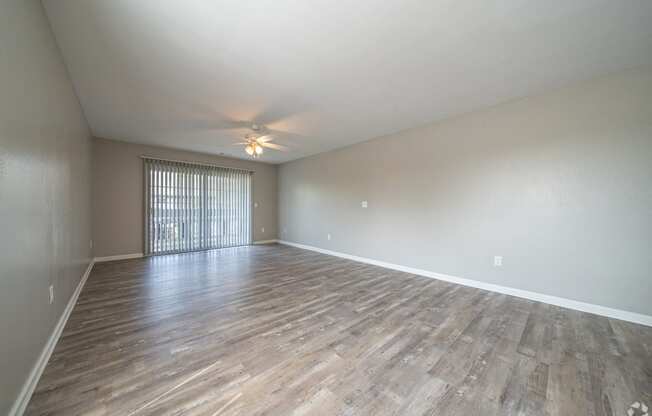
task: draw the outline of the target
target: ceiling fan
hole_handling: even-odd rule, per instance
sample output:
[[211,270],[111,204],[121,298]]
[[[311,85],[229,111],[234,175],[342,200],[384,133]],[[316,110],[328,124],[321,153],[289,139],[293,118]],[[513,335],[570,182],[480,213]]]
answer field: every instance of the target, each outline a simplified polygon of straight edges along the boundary
[[266,148],[282,151],[287,151],[286,147],[270,142],[275,139],[271,135],[267,134],[267,130],[264,126],[260,126],[254,123],[251,127],[252,133],[245,135],[244,140],[245,141],[234,143],[234,145],[245,145],[244,149],[247,154],[253,158],[257,158],[261,156]]

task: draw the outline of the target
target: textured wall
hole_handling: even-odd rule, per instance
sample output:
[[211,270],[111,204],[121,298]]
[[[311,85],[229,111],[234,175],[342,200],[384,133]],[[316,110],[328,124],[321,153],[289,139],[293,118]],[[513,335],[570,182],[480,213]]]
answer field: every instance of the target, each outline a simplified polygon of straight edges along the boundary
[[167,159],[190,161],[216,164],[221,166],[250,169],[255,171],[253,178],[253,200],[259,204],[253,211],[254,233],[254,241],[277,239],[277,166],[268,164],[158,147],[101,139],[93,139],[93,223],[94,255],[99,257],[143,252],[143,163],[140,156],[145,155]]
[[[279,235],[281,239],[416,268],[652,315],[652,96],[652,67],[627,71],[575,85],[535,97],[515,101],[448,120],[281,165],[279,172]],[[504,267],[493,267],[493,255],[504,255]],[[368,200],[369,208],[361,209],[361,200]]]
[[[85,270],[91,256],[89,246],[91,235],[90,163],[91,155],[90,134],[39,0],[9,0],[0,2],[0,399],[0,414],[7,414]],[[55,298],[53,305],[48,303],[48,287],[54,284]]]

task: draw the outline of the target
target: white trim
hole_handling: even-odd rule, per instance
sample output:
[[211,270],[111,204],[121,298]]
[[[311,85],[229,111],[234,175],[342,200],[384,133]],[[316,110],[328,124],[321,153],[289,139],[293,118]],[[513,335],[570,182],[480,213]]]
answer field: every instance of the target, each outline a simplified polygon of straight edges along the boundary
[[25,411],[40,378],[61,335],[69,317],[88,278],[95,262],[91,260],[78,285],[69,300],[61,316],[25,382],[8,415],[9,416],[22,416]]
[[94,260],[95,263],[103,262],[119,260],[133,259],[137,258],[141,258],[144,256],[143,253],[130,253],[132,254],[115,255],[111,256],[99,257],[95,257]]
[[266,240],[254,241],[253,244],[256,245],[267,244],[271,244],[278,243],[279,240],[273,239],[269,239],[271,240]]
[[648,326],[652,326],[652,316],[603,306],[519,289],[502,286],[464,278],[447,275],[372,259],[347,254],[311,246],[287,241],[279,240],[278,243],[338,257],[404,272],[485,290],[509,295],[585,312]]

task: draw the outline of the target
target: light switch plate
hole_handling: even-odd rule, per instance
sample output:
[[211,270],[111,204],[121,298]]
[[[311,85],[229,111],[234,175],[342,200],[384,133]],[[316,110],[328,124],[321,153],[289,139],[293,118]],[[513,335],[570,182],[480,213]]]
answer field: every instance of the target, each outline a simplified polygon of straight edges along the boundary
[[361,203],[361,207],[363,208],[367,208],[368,206],[368,201],[364,200],[366,201],[362,201]]

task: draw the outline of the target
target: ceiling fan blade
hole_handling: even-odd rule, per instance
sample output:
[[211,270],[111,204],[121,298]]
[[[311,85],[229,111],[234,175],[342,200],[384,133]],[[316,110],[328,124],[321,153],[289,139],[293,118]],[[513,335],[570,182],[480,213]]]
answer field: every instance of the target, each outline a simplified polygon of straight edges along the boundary
[[257,138],[256,141],[262,144],[270,141],[274,139],[273,137],[267,134]]
[[276,150],[282,151],[286,151],[289,149],[285,146],[267,142],[265,143],[260,143],[262,147],[270,148]]
[[283,141],[288,140],[292,142],[303,142],[307,140],[308,136],[288,131],[273,129],[268,129],[267,132],[275,137],[279,138],[283,138]]
[[246,145],[251,143],[248,142],[235,142],[237,143],[232,143],[232,145]]

